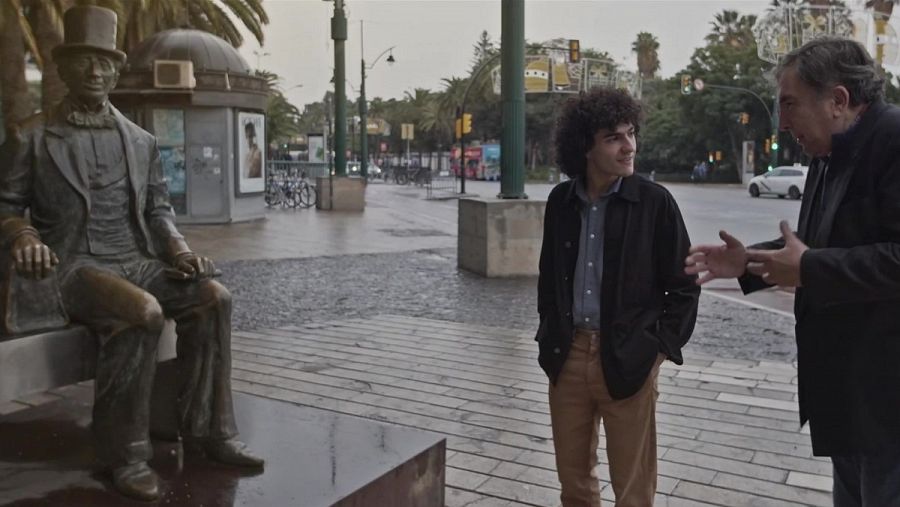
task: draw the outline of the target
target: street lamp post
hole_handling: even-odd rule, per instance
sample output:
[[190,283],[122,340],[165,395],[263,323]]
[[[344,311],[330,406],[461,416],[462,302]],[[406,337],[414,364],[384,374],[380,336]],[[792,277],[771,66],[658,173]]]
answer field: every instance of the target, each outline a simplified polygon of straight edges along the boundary
[[390,64],[394,63],[394,58],[392,54],[392,49],[396,46],[392,46],[381,53],[374,59],[371,65],[367,66],[365,62],[363,42],[363,20],[360,20],[361,71],[361,80],[359,101],[360,133],[360,175],[364,180],[367,179],[368,150],[367,117],[367,108],[365,87],[366,69],[372,69],[382,56],[390,52],[386,61]]
[[268,52],[261,52],[257,50],[254,50],[253,53],[257,58],[257,63],[256,67],[258,71],[260,67],[260,61],[262,57],[268,56],[271,54]]

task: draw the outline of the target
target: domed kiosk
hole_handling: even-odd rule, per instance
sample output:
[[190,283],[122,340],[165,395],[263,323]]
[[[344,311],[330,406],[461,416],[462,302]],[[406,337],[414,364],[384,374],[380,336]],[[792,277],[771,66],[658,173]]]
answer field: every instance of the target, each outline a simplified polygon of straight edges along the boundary
[[146,39],[130,53],[116,88],[111,94],[111,100],[124,114],[158,138],[161,161],[179,223],[222,223],[263,218],[265,209],[263,194],[265,182],[266,138],[265,109],[268,95],[265,80],[252,74],[251,68],[234,47],[222,39],[207,32],[191,29],[174,29],[157,33]]

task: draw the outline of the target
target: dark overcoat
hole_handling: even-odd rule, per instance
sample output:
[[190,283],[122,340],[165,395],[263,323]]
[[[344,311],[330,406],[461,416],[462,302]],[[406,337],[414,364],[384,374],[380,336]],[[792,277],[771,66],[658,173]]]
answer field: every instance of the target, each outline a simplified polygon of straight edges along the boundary
[[[834,136],[827,172],[823,171],[823,159],[812,160],[798,220],[798,237],[811,248],[801,258],[801,287],[796,290],[795,302],[800,424],[809,421],[814,454],[832,456],[875,453],[891,448],[900,448],[900,108],[878,101],[870,105],[859,121],[849,132]],[[760,278],[747,274],[739,280],[746,293],[766,286]],[[753,246],[768,249],[782,248],[783,239]],[[813,206],[822,206],[813,214]]]

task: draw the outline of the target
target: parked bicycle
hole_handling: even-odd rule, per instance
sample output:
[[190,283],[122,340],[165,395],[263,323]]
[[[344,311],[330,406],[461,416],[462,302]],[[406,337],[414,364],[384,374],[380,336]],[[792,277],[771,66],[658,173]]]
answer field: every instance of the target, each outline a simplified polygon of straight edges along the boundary
[[300,180],[297,183],[296,191],[299,201],[301,207],[308,208],[316,205],[318,196],[317,190],[315,186],[309,182],[306,172],[304,170],[301,174]]
[[386,182],[392,181],[397,184],[402,185],[407,185],[410,180],[408,171],[405,167],[397,166],[393,166],[382,172],[385,183]]
[[413,170],[412,181],[418,186],[423,186],[427,185],[431,183],[432,176],[431,171],[429,167],[421,167]]
[[277,206],[295,208],[299,207],[308,208],[315,205],[317,201],[317,192],[315,186],[310,184],[305,171],[298,172],[292,169],[287,171],[270,171],[267,175],[267,181],[264,199],[268,207],[273,207]]

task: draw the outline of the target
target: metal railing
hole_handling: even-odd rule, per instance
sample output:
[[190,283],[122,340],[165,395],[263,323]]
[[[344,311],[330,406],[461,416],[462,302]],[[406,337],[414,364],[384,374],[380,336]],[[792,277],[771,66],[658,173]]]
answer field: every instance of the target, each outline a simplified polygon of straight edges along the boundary
[[267,163],[267,171],[272,174],[277,174],[282,173],[291,176],[304,174],[313,181],[316,177],[324,177],[329,175],[326,163],[317,162],[295,161],[269,160]]
[[431,177],[426,185],[427,191],[426,199],[449,199],[460,197],[459,188],[459,179],[449,171],[432,171]]

